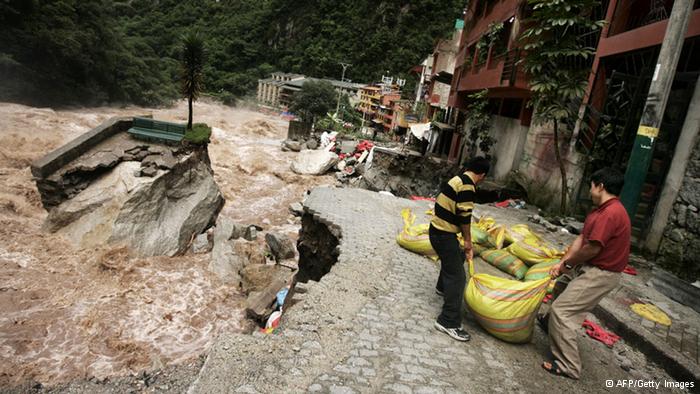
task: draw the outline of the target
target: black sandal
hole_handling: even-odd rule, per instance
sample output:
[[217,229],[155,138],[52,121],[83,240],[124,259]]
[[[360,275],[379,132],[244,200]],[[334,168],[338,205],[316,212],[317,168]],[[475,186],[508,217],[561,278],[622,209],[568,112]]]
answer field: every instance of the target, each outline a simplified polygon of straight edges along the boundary
[[[575,379],[564,372],[558,367],[558,363],[557,359],[552,361],[544,361],[541,365],[544,370],[556,376],[560,376],[575,380],[577,379]],[[551,365],[548,367],[545,365],[547,364]]]

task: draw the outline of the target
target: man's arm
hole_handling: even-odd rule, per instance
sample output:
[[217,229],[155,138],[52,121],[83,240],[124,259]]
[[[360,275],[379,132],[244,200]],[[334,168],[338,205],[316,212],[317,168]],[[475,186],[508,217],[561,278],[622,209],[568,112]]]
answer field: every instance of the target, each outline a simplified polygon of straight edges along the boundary
[[[568,272],[575,267],[585,262],[590,260],[599,254],[602,249],[602,245],[597,241],[592,240],[586,243],[573,253],[567,253],[562,259],[560,263],[552,267],[550,274],[555,277]],[[581,243],[583,242],[581,238]]]
[[467,224],[464,224],[460,226],[464,243],[464,249],[467,260],[473,260],[473,247],[471,238],[470,223]]
[[579,235],[572,243],[569,247],[564,255],[561,259],[561,261],[562,261],[566,260],[581,249],[583,245],[583,236]]

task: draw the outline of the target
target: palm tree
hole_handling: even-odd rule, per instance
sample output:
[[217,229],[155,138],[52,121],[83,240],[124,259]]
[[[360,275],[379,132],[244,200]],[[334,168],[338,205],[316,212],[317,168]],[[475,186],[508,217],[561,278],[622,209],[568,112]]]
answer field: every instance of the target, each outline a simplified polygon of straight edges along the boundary
[[187,129],[192,129],[193,119],[193,101],[197,100],[203,88],[203,67],[205,54],[204,51],[204,42],[200,35],[194,32],[191,32],[182,37],[183,44],[182,47],[182,72],[181,76],[182,86],[182,95],[188,99],[188,107],[189,111]]

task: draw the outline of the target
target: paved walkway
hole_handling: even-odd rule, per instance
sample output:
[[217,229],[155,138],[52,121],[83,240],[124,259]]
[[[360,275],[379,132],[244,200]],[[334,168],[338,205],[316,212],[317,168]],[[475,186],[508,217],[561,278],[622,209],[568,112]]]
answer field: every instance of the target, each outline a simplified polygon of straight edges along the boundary
[[[613,350],[584,336],[580,340],[585,369],[579,382],[546,374],[539,365],[547,353],[547,339],[538,328],[532,343],[524,345],[512,345],[489,336],[468,316],[464,327],[473,334],[471,343],[459,343],[436,331],[432,326],[441,306],[441,300],[433,291],[438,272],[437,263],[397,247],[395,237],[402,226],[400,210],[409,206],[419,215],[427,209],[427,204],[409,201],[358,189],[317,188],[306,198],[305,209],[319,221],[327,223],[336,234],[342,235],[339,260],[330,272],[319,281],[300,286],[302,290],[293,297],[297,302],[285,315],[281,329],[273,335],[230,335],[222,337],[211,351],[198,379],[189,389],[193,393],[230,392],[317,392],[344,393],[367,392],[410,393],[456,393],[561,391],[576,392],[625,392],[624,388],[606,389],[606,380],[640,379],[660,381],[663,393],[664,380],[671,380],[665,373],[646,361],[642,355],[620,342]],[[634,365],[629,372],[619,367],[623,358]]]

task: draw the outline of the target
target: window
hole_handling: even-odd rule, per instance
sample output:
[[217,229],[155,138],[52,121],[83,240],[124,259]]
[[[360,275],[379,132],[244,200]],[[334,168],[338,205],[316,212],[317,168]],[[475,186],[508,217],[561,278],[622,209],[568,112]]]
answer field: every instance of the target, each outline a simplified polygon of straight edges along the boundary
[[500,111],[500,115],[506,117],[517,119],[520,118],[521,110],[522,110],[523,100],[519,98],[505,98],[502,103]]

